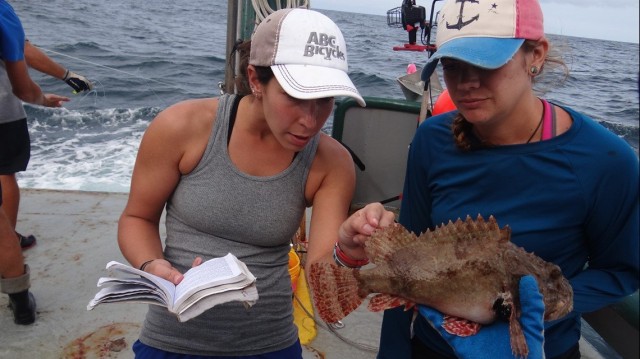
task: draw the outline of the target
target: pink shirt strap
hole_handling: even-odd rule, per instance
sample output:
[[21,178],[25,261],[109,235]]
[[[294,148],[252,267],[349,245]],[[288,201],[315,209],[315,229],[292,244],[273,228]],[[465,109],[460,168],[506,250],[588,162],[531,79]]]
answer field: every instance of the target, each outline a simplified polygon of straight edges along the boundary
[[550,103],[543,99],[541,99],[544,107],[544,114],[542,128],[542,141],[547,140],[555,137],[556,133],[556,119],[555,112],[553,107]]

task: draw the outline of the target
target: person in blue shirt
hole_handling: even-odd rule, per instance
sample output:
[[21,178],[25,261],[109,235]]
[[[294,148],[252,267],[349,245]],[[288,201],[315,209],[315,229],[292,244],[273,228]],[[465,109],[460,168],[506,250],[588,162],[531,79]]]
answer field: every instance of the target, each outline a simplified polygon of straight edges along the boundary
[[[418,129],[410,147],[399,222],[413,232],[420,233],[457,218],[494,215],[500,226],[510,225],[514,243],[550,262],[557,264],[571,283],[574,294],[573,312],[561,319],[544,323],[544,352],[547,358],[579,358],[580,314],[597,310],[620,300],[638,289],[639,237],[639,164],[637,156],[628,144],[592,119],[565,106],[550,103],[534,94],[533,85],[537,78],[555,60],[549,54],[549,41],[545,38],[541,10],[537,0],[492,0],[466,1],[446,0],[438,18],[437,50],[429,59],[422,73],[422,80],[428,80],[439,60],[446,87],[457,110],[427,119]],[[434,315],[414,317],[413,312],[396,307],[384,313],[378,358],[453,358],[457,357],[492,358],[505,357],[495,353],[489,340],[469,351],[463,340],[452,342],[433,327]],[[484,336],[482,329],[470,341]]]
[[[88,79],[67,69],[53,60],[26,39],[22,25],[12,7],[4,0],[0,0],[0,33],[2,44],[0,51],[0,107],[0,180],[3,190],[5,213],[15,230],[19,210],[20,192],[15,173],[26,170],[30,157],[30,140],[27,125],[26,114],[22,102],[51,107],[58,107],[69,98],[51,94],[43,94],[39,87],[29,78],[28,69],[30,68],[63,81],[73,89],[74,93],[91,90],[94,86]],[[16,233],[23,249],[33,246],[37,239],[32,235],[23,235]]]
[[46,56],[26,40],[22,24],[11,6],[4,0],[0,0],[0,292],[9,294],[9,306],[13,314],[15,323],[21,325],[32,324],[36,318],[36,306],[35,299],[30,291],[30,276],[29,267],[25,265],[21,247],[26,247],[33,244],[36,239],[31,236],[24,237],[15,232],[15,228],[19,195],[15,173],[24,170],[29,159],[29,139],[25,114],[22,102],[49,107],[60,107],[64,102],[69,101],[68,97],[43,93],[41,89],[31,78],[28,71],[29,66],[62,79],[75,89],[81,90],[88,89],[92,85],[83,77],[66,70]]

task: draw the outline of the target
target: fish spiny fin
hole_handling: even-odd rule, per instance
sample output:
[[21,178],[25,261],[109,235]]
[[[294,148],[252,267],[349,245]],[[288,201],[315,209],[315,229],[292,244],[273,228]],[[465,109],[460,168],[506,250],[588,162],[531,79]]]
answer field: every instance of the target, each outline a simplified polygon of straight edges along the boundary
[[[509,226],[506,226],[501,230],[494,216],[490,214],[488,221],[485,221],[479,213],[476,222],[475,220],[474,227],[476,233],[490,233],[489,238],[495,240],[499,242],[506,242],[510,241],[511,234],[511,230]],[[470,216],[467,217],[467,222],[472,222]]]
[[365,244],[365,251],[369,260],[373,263],[379,263],[388,262],[391,257],[398,249],[403,248],[417,240],[417,236],[407,230],[400,224],[395,223],[390,226],[378,229],[372,234],[370,239]]
[[406,311],[411,308],[416,304],[412,302],[400,297],[388,294],[382,293],[384,294],[378,294],[372,297],[369,302],[368,307],[369,311],[377,312],[396,307],[400,306],[404,306]]
[[[491,240],[497,241],[499,242],[504,240],[504,234],[500,229],[498,224],[493,215],[490,215],[488,221],[485,221],[483,217],[479,213],[475,221],[469,216],[466,217],[465,223],[467,230],[471,233],[477,234],[476,238],[480,238],[482,235]],[[508,241],[510,234],[510,229],[507,233],[507,241]]]
[[327,263],[315,263],[310,266],[309,277],[315,306],[320,317],[327,323],[335,323],[342,319],[361,305],[366,297],[359,294],[359,284],[354,274],[356,270],[350,269]]
[[479,214],[475,221],[468,215],[464,221],[459,218],[454,222],[450,221],[435,228],[435,230],[429,230],[420,235],[419,241],[441,241],[445,242],[453,240],[463,241],[474,241],[487,238],[497,242],[509,241],[511,232],[510,228],[506,225],[501,231],[497,222],[493,216],[490,216],[488,221],[485,221],[483,217]]

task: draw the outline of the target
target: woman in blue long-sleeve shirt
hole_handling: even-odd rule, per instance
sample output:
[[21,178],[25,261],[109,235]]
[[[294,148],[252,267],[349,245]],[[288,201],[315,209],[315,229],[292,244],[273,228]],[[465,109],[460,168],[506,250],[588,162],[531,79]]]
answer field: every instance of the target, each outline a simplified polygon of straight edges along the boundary
[[[549,44],[544,35],[540,8],[537,0],[510,0],[467,2],[447,0],[440,13],[437,41],[438,49],[424,68],[423,79],[428,79],[438,60],[442,62],[443,76],[452,99],[458,110],[428,119],[419,128],[411,144],[399,222],[417,234],[457,218],[494,215],[500,226],[510,225],[514,243],[550,262],[556,263],[571,283],[574,293],[574,312],[559,320],[546,323],[544,348],[547,358],[579,358],[580,315],[614,303],[637,290],[639,253],[639,191],[638,158],[628,144],[592,119],[567,107],[551,104],[535,95],[532,84],[549,60]],[[385,311],[379,358],[454,358],[454,351],[421,315],[412,323],[412,312],[401,308]],[[478,348],[489,353],[491,348]]]

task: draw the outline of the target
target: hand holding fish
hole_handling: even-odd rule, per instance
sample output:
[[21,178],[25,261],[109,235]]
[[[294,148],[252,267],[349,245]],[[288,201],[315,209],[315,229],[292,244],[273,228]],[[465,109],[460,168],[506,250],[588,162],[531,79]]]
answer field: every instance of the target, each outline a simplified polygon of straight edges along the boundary
[[394,223],[395,217],[394,213],[385,209],[383,205],[379,203],[371,203],[352,214],[340,227],[339,232],[340,243],[343,248],[355,248],[363,246],[375,229],[382,228]]
[[[454,350],[458,358],[474,359],[495,358],[515,358],[509,340],[515,338],[510,335],[508,322],[498,321],[479,330],[477,334],[466,336],[460,334],[454,327],[461,320],[450,321],[450,317],[444,315],[440,312],[427,306],[418,305],[418,310],[442,336]],[[521,278],[519,285],[521,315],[519,319],[524,335],[528,349],[527,358],[543,358],[544,324],[543,326],[544,306],[543,298],[535,279],[531,274]]]
[[[327,263],[313,263],[309,269],[309,280],[313,292],[314,302],[320,316],[326,323],[335,323],[359,307],[370,294],[377,293],[369,299],[368,308],[373,312],[402,306],[408,311],[417,303],[436,308],[443,313],[487,326],[498,320],[508,321],[511,350],[520,357],[528,357],[526,334],[536,333],[530,329],[523,329],[519,318],[528,317],[532,313],[521,313],[519,285],[523,276],[530,275],[535,277],[544,302],[543,308],[545,321],[557,320],[572,311],[573,305],[573,292],[570,284],[558,266],[524,250],[510,241],[511,229],[507,226],[500,228],[493,215],[486,221],[479,215],[475,221],[469,215],[465,220],[459,219],[418,235],[409,231],[400,224],[394,224],[374,231],[364,245],[367,258],[374,264],[374,268],[350,269]],[[532,301],[530,293],[523,299]]]

